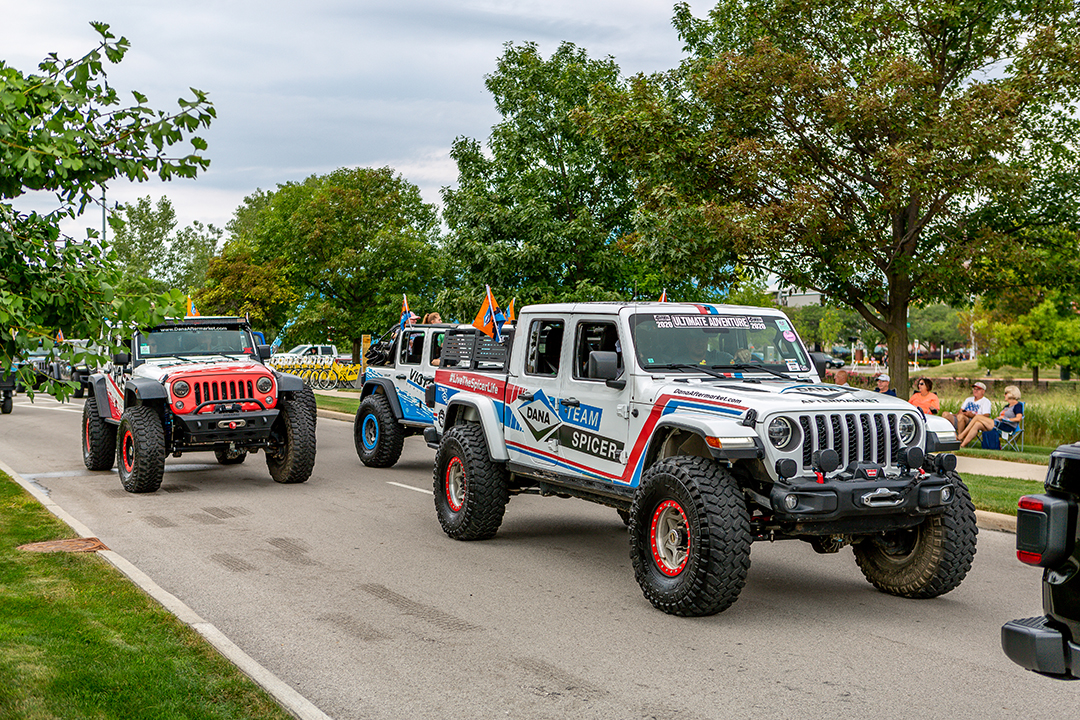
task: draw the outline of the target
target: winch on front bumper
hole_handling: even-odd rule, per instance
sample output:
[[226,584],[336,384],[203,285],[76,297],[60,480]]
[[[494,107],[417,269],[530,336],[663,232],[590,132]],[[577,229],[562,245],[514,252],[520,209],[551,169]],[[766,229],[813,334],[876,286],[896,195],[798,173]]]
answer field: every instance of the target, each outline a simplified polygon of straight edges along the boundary
[[173,416],[173,422],[182,429],[183,445],[199,445],[232,442],[241,445],[266,440],[279,413],[278,408],[268,410],[236,412],[219,411],[212,413]]
[[927,464],[933,471],[918,467],[893,475],[886,475],[882,468],[871,463],[854,463],[841,471],[827,476],[825,471],[809,476],[783,478],[773,484],[768,497],[757,497],[758,504],[773,511],[768,521],[785,527],[787,531],[802,534],[857,534],[898,529],[917,525],[927,516],[941,513],[954,501],[957,490],[947,472],[955,467],[955,456],[931,458]]

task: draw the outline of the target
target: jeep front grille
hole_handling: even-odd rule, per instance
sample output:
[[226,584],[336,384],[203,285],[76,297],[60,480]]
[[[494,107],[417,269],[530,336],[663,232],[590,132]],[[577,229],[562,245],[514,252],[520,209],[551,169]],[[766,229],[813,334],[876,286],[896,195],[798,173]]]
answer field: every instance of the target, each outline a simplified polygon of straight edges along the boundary
[[839,454],[842,468],[854,461],[873,462],[883,466],[897,465],[902,448],[898,433],[899,413],[866,412],[862,413],[827,413],[798,415],[797,423],[802,432],[803,438],[801,457],[804,473],[812,472],[812,458],[815,451],[831,448]]
[[214,380],[193,382],[196,405],[209,401],[220,401],[251,399],[255,398],[253,380],[233,380]]

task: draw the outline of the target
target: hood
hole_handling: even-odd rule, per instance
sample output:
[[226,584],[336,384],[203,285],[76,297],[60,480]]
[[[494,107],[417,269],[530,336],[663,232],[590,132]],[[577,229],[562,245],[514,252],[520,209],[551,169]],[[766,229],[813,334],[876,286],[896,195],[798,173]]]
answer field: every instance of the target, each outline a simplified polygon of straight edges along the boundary
[[272,375],[272,370],[253,359],[246,359],[229,356],[202,356],[197,359],[167,358],[157,358],[147,361],[135,368],[133,374],[138,377],[146,377],[161,381],[167,376],[173,378],[191,375],[208,374],[252,373],[262,375]]
[[777,411],[798,412],[870,410],[910,410],[913,406],[898,398],[870,391],[822,383],[790,381],[780,379],[728,380],[688,378],[684,381],[674,381],[673,377],[658,381],[646,381],[636,394],[638,401],[652,404],[665,395],[711,400],[730,406],[755,409],[760,417]]

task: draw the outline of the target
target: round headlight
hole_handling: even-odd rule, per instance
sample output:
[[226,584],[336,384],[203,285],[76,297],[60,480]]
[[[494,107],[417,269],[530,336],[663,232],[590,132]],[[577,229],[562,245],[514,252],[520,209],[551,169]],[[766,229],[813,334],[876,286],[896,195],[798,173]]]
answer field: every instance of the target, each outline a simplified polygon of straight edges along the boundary
[[901,415],[899,419],[898,428],[899,439],[902,445],[908,446],[913,444],[918,434],[918,426],[914,417],[910,415]]
[[264,376],[258,379],[256,383],[256,387],[260,393],[269,393],[273,386],[272,380],[268,377]]
[[172,390],[174,396],[180,398],[187,396],[190,391],[190,386],[188,382],[180,380],[173,383]]
[[777,417],[770,422],[768,428],[768,438],[775,448],[784,448],[789,444],[792,438],[793,432],[792,424],[787,418]]

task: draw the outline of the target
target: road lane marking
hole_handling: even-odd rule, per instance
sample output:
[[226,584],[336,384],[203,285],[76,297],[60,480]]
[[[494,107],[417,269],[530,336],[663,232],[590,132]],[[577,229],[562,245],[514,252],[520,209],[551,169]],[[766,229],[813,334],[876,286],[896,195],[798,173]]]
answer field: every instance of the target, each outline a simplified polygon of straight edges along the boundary
[[389,481],[386,483],[392,485],[402,488],[412,490],[423,493],[429,495],[433,495],[433,490],[429,489],[419,488],[412,486],[400,483]]
[[70,408],[54,406],[50,406],[26,402],[22,402],[18,403],[15,403],[15,407],[26,407],[62,411],[82,414],[83,410],[77,410]]

